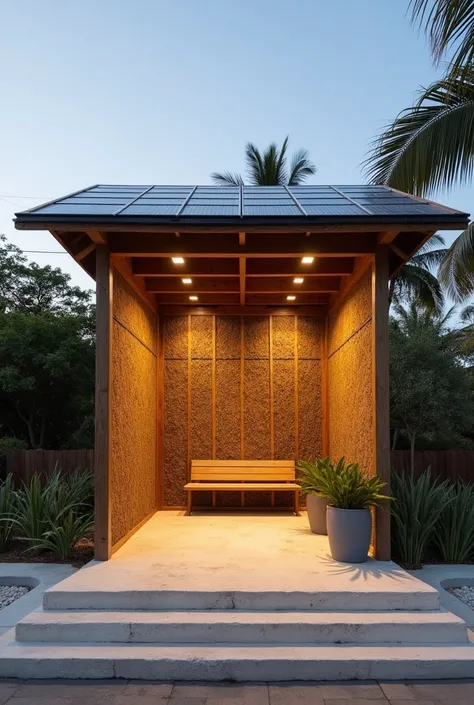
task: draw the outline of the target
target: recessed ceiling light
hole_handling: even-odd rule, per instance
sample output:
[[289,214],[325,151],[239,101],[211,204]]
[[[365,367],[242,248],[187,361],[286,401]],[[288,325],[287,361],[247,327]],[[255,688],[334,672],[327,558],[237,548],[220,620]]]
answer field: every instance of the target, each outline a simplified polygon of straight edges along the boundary
[[198,296],[194,295],[190,295],[192,296],[189,296],[189,300],[192,301],[198,301]]
[[182,278],[182,283],[185,284],[192,284],[192,279],[190,278]]
[[302,264],[312,264],[314,260],[314,257],[310,256],[304,256],[302,259]]
[[173,264],[179,265],[184,264],[184,258],[182,257],[172,257],[172,260]]
[[302,284],[304,282],[304,278],[300,277],[295,277],[293,281],[294,284]]
[[288,301],[294,301],[296,298],[296,296],[292,295],[288,295],[287,298]]

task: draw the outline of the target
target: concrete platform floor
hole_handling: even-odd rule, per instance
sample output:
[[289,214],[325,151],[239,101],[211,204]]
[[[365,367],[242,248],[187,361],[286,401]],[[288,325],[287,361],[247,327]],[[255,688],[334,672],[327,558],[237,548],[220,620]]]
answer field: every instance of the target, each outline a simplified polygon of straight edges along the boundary
[[384,594],[421,592],[428,601],[438,594],[432,587],[415,579],[393,562],[368,561],[362,564],[337,563],[330,557],[327,537],[311,534],[305,514],[299,517],[289,514],[203,513],[186,516],[181,511],[163,511],[156,514],[107,562],[92,562],[54,588],[55,593],[62,590],[78,592],[97,591],[157,590],[230,591],[342,591],[379,593],[381,599]]
[[465,680],[453,681],[381,682],[370,681],[319,683],[284,682],[278,683],[198,683],[127,681],[67,681],[38,681],[0,680],[0,705],[83,705],[402,705],[471,705],[474,701],[474,681]]

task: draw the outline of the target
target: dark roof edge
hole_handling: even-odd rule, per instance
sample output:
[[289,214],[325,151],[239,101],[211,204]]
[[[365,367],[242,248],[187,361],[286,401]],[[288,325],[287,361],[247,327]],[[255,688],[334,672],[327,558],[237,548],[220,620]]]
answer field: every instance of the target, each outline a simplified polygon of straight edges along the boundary
[[303,230],[308,229],[310,225],[370,225],[411,224],[415,225],[448,224],[462,228],[467,226],[469,221],[469,214],[456,211],[443,214],[417,215],[394,215],[386,216],[368,215],[344,216],[340,215],[330,216],[281,216],[182,216],[163,217],[151,216],[121,216],[117,219],[113,216],[95,216],[87,215],[69,216],[48,214],[42,215],[25,212],[15,214],[14,224],[30,223],[59,224],[66,226],[88,224],[123,226],[125,228],[135,225],[169,225],[173,230],[180,225],[191,226],[227,227],[235,225],[236,229],[243,229],[243,224],[268,226],[275,225],[298,225]]

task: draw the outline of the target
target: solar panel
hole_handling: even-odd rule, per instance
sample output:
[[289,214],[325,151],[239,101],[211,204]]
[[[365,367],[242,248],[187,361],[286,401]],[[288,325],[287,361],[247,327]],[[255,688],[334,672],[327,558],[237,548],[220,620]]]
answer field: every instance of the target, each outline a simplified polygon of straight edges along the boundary
[[99,184],[18,214],[18,218],[27,217],[31,219],[51,216],[68,218],[94,216],[110,217],[116,220],[125,217],[159,218],[214,217],[322,217],[341,218],[358,216],[362,218],[381,217],[426,216],[465,219],[467,215],[391,189],[381,185],[353,185],[331,186],[318,184],[294,186],[250,186],[130,185]]

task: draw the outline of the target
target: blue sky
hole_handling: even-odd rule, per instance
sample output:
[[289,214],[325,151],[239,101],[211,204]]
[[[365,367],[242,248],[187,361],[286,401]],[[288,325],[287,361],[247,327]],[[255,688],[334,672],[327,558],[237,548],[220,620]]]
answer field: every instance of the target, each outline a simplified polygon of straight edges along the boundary
[[[151,0],[0,0],[1,21],[0,54],[2,69],[0,123],[0,231],[25,250],[59,250],[59,246],[47,232],[15,232],[11,221],[14,212],[96,183],[209,183],[212,170],[244,171],[243,151],[247,140],[262,147],[289,134],[292,148],[306,147],[318,169],[314,183],[362,183],[361,163],[375,134],[403,108],[409,105],[420,85],[426,85],[443,72],[433,66],[425,38],[411,26],[406,12],[409,0]],[[61,266],[82,286],[91,287],[94,283],[67,255],[27,254],[32,260]],[[436,197],[447,205],[471,212],[473,191],[465,187]]]

